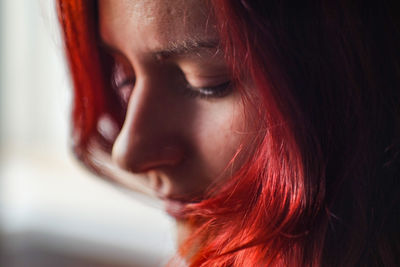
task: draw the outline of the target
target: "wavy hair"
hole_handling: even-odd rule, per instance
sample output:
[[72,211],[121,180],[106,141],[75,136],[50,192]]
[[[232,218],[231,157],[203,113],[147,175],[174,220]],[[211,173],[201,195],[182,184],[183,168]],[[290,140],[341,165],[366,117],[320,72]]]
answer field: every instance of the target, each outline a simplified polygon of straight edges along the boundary
[[[238,86],[250,78],[260,98],[259,117],[262,127],[257,136],[258,144],[255,151],[235,175],[206,200],[190,206],[190,221],[199,227],[180,252],[189,256],[190,266],[400,266],[400,22],[395,1],[346,0],[329,1],[245,0],[209,0],[215,13],[226,58]],[[96,170],[89,143],[95,139],[107,152],[112,145],[99,131],[97,125],[100,117],[107,114],[119,122],[118,103],[112,101],[107,90],[107,60],[97,45],[96,1],[58,1],[58,10],[74,87],[73,116],[72,115],[74,149],[78,157],[89,166]],[[190,253],[195,243],[197,253]]]

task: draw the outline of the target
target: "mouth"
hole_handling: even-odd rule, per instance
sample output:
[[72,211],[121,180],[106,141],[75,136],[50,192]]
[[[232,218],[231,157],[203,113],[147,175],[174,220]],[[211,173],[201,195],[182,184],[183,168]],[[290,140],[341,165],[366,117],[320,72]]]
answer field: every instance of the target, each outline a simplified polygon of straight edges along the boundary
[[185,206],[187,203],[177,200],[169,199],[164,199],[164,202],[165,210],[169,215],[177,220],[183,220],[187,218],[187,216]]
[[168,215],[172,217],[177,220],[183,220],[188,219],[189,212],[188,205],[194,204],[198,203],[202,201],[202,198],[200,196],[194,197],[188,197],[180,195],[158,195],[158,197],[164,204],[164,209]]

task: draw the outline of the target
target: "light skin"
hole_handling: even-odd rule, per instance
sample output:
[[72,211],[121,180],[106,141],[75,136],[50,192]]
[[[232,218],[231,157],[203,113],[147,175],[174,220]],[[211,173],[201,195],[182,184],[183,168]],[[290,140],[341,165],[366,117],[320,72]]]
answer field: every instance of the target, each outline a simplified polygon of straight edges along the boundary
[[116,61],[115,86],[126,106],[125,120],[112,149],[112,160],[116,165],[132,174],[132,179],[140,179],[159,197],[165,201],[167,212],[181,220],[179,212],[181,204],[201,199],[206,189],[215,182],[229,177],[235,167],[229,164],[243,141],[247,130],[240,92],[231,86],[229,72],[222,52],[218,47],[219,41],[214,19],[204,2],[197,0],[99,0],[99,30],[102,41]]

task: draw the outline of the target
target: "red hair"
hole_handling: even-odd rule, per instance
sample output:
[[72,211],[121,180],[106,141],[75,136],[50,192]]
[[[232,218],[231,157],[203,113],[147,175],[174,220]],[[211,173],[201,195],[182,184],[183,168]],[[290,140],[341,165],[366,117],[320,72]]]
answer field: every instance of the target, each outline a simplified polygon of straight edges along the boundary
[[[263,122],[257,138],[258,146],[247,162],[228,182],[212,191],[209,198],[190,207],[190,220],[199,227],[181,252],[189,254],[191,242],[195,242],[197,252],[188,260],[192,266],[400,266],[400,185],[399,181],[400,123],[400,25],[394,2],[354,1],[303,1],[296,3],[289,1],[244,1],[215,0],[211,3],[216,15],[223,47],[237,86],[250,78],[261,99],[258,119]],[[59,11],[75,92],[73,111],[74,147],[79,157],[91,167],[94,155],[90,153],[90,142],[95,139],[107,150],[112,145],[98,132],[97,123],[101,115],[108,114],[118,121],[115,106],[107,96],[106,59],[97,45],[96,1],[59,1]],[[250,92],[246,97],[248,106],[254,102]]]

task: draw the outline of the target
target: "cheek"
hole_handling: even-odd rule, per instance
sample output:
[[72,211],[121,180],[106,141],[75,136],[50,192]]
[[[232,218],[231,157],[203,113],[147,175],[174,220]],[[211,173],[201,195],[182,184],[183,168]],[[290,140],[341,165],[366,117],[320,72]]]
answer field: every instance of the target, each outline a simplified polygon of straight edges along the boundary
[[199,166],[208,174],[207,176],[211,179],[215,179],[215,177],[220,175],[235,154],[243,140],[245,129],[245,121],[243,109],[240,101],[235,97],[218,104],[212,103],[202,106],[198,112],[196,127],[196,133],[194,142],[201,159],[200,161],[203,166]]

